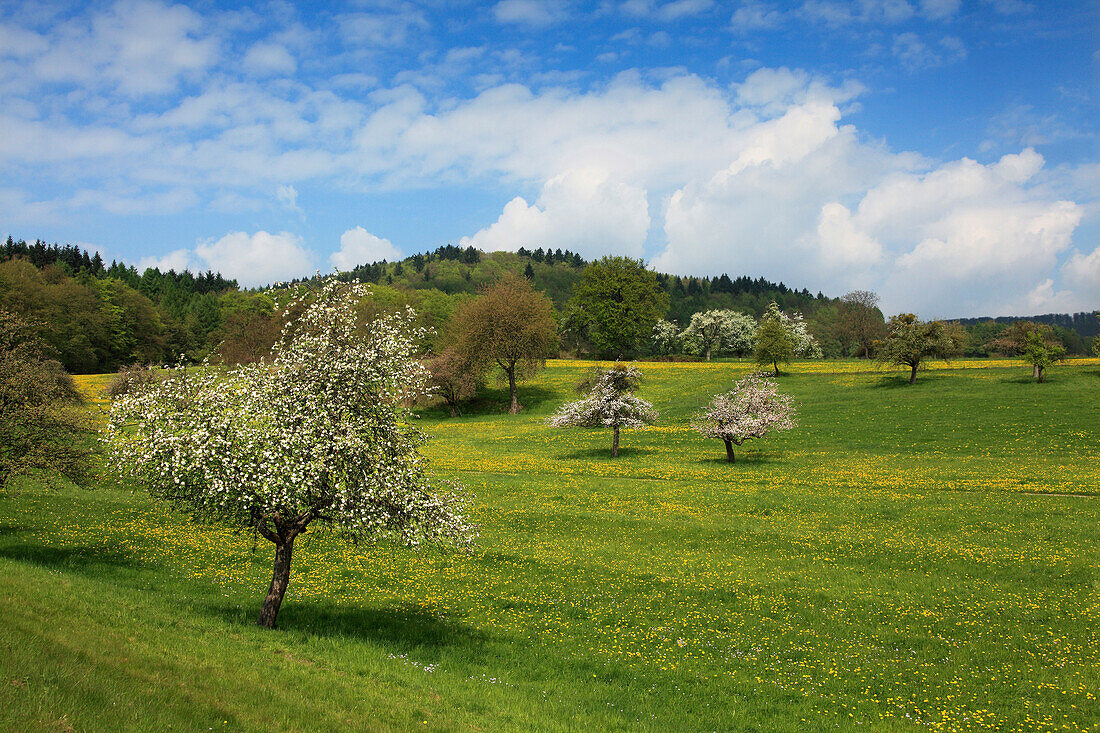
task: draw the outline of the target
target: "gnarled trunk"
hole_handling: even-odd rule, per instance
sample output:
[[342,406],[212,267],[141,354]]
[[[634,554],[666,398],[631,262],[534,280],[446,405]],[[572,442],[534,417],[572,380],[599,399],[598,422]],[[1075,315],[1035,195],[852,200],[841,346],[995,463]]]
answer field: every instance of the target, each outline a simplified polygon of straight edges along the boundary
[[620,427],[616,425],[613,429],[612,457],[617,457],[619,449],[619,443]]
[[289,539],[277,541],[276,545],[272,579],[257,621],[258,625],[268,628],[275,628],[277,615],[289,583],[294,538],[292,534]]
[[735,462],[735,456],[733,448],[733,442],[729,439],[724,439],[725,446],[727,458],[727,462],[731,463]]
[[910,385],[914,384],[917,376],[918,364],[912,364],[911,367],[911,375],[909,381]]

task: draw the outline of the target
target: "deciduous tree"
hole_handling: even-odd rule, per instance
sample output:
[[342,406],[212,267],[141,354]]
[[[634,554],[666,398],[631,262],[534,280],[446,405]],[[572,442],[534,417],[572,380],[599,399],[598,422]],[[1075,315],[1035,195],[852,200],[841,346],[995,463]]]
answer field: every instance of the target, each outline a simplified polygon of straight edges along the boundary
[[756,335],[755,358],[757,364],[761,366],[771,365],[774,370],[775,376],[779,376],[779,363],[789,363],[794,356],[796,343],[794,337],[784,323],[783,315],[774,300],[768,307],[761,319]]
[[909,384],[915,383],[918,369],[927,357],[948,358],[957,353],[959,346],[956,336],[956,331],[948,328],[947,324],[940,321],[923,322],[913,314],[900,314],[891,317],[888,323],[886,336],[875,344],[876,359],[881,363],[902,366],[907,366],[911,369]]
[[841,297],[840,310],[840,330],[844,341],[855,346],[858,354],[864,358],[870,358],[875,340],[881,338],[885,331],[885,322],[882,312],[878,309],[879,297],[875,292],[864,290],[857,290],[848,293]]
[[1016,321],[1011,324],[995,339],[988,344],[989,348],[1000,353],[1012,356],[1018,356],[1033,366],[1033,377],[1040,382],[1044,382],[1043,371],[1058,361],[1064,360],[1067,351],[1050,325],[1028,321]]
[[731,310],[716,309],[692,314],[688,327],[680,334],[686,348],[690,348],[696,353],[703,353],[708,362],[712,353],[733,352],[742,354],[752,350],[757,326],[755,320],[750,316]]
[[679,329],[676,324],[663,319],[659,319],[654,326],[653,333],[651,339],[654,347],[659,354],[665,355],[674,353],[679,343]]
[[58,362],[46,358],[43,344],[37,339],[33,325],[12,313],[0,309],[0,489],[13,477],[42,470],[49,476],[59,474],[75,482],[82,482],[88,475],[88,451],[81,447],[87,435],[87,426],[79,408],[80,398],[71,379]]
[[517,414],[521,408],[517,393],[517,380],[535,375],[558,345],[557,324],[552,303],[546,296],[536,291],[527,279],[506,276],[503,280],[482,290],[477,298],[457,308],[452,317],[456,348],[461,355],[472,363],[495,365],[509,385],[511,414]]
[[273,576],[258,619],[260,626],[273,627],[290,579],[292,553],[296,537],[313,526],[329,526],[349,540],[372,542],[389,537],[413,546],[432,542],[466,547],[475,536],[462,511],[465,501],[459,486],[433,487],[418,449],[425,437],[407,422],[406,401],[424,392],[426,373],[413,356],[418,338],[411,311],[381,317],[365,326],[357,322],[355,301],[369,294],[367,285],[341,285],[329,279],[302,310],[302,314],[273,349],[270,364],[248,364],[226,373],[211,368],[173,370],[167,379],[121,398],[112,406],[107,435],[116,468],[143,484],[152,494],[197,517],[252,529],[275,545]]
[[592,346],[602,353],[613,354],[620,358],[633,351],[652,334],[655,324],[668,310],[668,296],[660,287],[655,273],[647,269],[643,261],[622,257],[604,257],[586,267],[570,301],[578,326],[583,328]]
[[613,429],[612,457],[618,457],[620,428],[639,428],[655,423],[658,416],[652,405],[632,394],[640,385],[640,372],[634,367],[617,364],[608,369],[597,371],[593,387],[584,399],[563,405],[554,415],[547,419],[547,424],[557,427],[577,426],[582,427],[609,427]]
[[433,392],[444,400],[449,407],[452,418],[461,414],[460,403],[473,397],[481,381],[483,367],[467,358],[453,346],[438,354],[425,360],[424,364],[428,371]]
[[791,429],[796,426],[796,408],[791,397],[778,392],[775,382],[765,373],[751,374],[737,382],[732,391],[714,396],[709,407],[692,419],[692,426],[703,436],[723,440],[726,450],[727,462],[735,462],[734,445],[741,446],[747,440],[764,437],[768,432]]

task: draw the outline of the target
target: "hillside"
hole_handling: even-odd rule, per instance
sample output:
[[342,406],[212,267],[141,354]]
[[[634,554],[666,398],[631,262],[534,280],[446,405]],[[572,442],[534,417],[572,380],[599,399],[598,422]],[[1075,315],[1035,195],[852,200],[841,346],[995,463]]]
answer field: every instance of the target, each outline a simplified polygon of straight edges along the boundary
[[[0,306],[40,323],[41,335],[68,371],[75,373],[104,372],[132,363],[198,362],[212,355],[233,362],[257,358],[279,332],[278,310],[294,288],[315,278],[303,279],[255,290],[242,290],[235,281],[212,272],[195,274],[150,268],[139,273],[134,266],[118,262],[104,263],[99,255],[71,246],[9,239],[0,248]],[[339,277],[375,284],[374,311],[380,312],[410,305],[419,312],[421,324],[437,331],[445,325],[456,305],[507,273],[527,277],[562,310],[588,263],[576,253],[557,251],[482,252],[448,245],[398,261],[363,264]],[[854,351],[841,326],[843,307],[839,299],[746,275],[719,274],[712,277],[683,277],[657,272],[657,280],[670,297],[666,319],[685,327],[693,313],[717,308],[739,310],[758,318],[773,299],[785,311],[801,311],[827,358],[849,355]],[[1085,354],[1098,330],[1095,314],[1037,316],[1052,326],[1071,354]],[[970,336],[966,356],[989,356],[987,345],[1012,319],[963,319]]]

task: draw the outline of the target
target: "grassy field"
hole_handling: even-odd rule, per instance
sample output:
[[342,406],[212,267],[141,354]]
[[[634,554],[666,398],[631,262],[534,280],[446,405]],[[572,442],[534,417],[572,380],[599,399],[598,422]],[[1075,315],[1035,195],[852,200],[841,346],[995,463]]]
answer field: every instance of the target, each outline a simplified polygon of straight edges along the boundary
[[[858,362],[796,363],[780,384],[802,404],[798,429],[744,448],[729,466],[720,442],[701,439],[686,425],[690,415],[749,368],[741,363],[641,364],[647,397],[662,414],[658,427],[623,433],[621,457],[610,459],[610,432],[552,429],[542,424],[591,364],[556,362],[520,392],[526,410],[518,417],[500,414],[504,393],[490,393],[472,415],[451,421],[439,409],[420,412],[435,470],[470,487],[482,538],[473,556],[345,547],[316,532],[296,547],[294,576],[275,633],[252,626],[270,576],[270,544],[218,528],[199,526],[106,479],[91,490],[24,482],[0,491],[0,730],[856,730],[1100,730],[1100,359],[1056,367],[1040,386],[1018,362],[953,362],[922,373],[916,385]],[[105,378],[85,378],[82,385],[93,393]]]

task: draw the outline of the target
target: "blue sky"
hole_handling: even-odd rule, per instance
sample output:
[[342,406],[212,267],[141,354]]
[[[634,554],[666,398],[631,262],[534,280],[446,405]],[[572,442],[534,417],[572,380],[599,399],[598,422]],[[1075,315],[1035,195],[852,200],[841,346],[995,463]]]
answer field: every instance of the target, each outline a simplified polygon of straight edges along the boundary
[[79,243],[130,263],[217,270],[252,285],[460,243],[488,250],[545,247],[644,257],[656,269],[683,274],[760,275],[835,296],[856,288],[879,291],[885,310],[939,317],[1072,311],[1100,307],[1100,110],[1098,106],[1100,11],[1093,1],[1044,3],[1021,0],[804,0],[788,2],[502,0],[495,3],[431,2],[230,5],[127,0],[113,3],[3,3],[0,18],[0,226],[17,237]]

